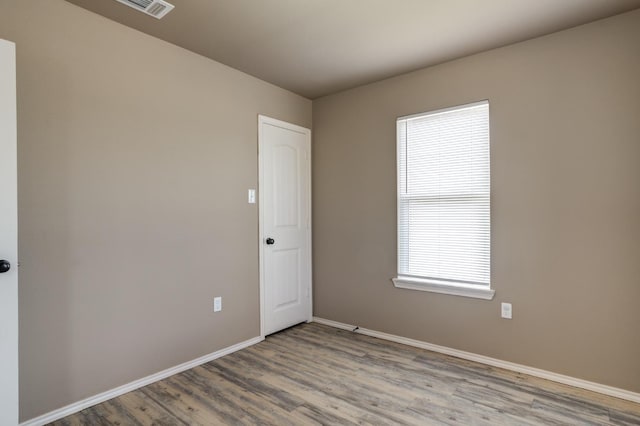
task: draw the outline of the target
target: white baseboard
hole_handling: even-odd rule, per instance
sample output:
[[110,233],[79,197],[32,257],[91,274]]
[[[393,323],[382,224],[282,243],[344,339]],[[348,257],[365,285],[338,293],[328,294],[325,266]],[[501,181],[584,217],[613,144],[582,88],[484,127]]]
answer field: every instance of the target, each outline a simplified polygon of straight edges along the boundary
[[20,426],[42,426],[95,405],[124,394],[179,373],[240,350],[258,343],[264,340],[264,337],[258,336],[198,358],[164,370],[113,389],[85,399],[50,412],[30,420],[20,423]]
[[[640,403],[640,394],[622,389],[596,383],[544,370],[497,359],[485,356],[425,342],[395,335],[359,327],[355,332],[365,335],[424,349],[504,369],[513,371],[575,387],[634,402]],[[317,317],[314,317],[314,322],[345,330],[353,331],[357,326],[342,323]]]

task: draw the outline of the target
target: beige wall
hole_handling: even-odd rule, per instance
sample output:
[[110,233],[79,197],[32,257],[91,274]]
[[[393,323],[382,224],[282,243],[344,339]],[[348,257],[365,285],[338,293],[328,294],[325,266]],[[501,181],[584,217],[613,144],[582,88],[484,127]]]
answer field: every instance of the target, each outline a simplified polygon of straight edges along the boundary
[[[310,101],[207,59],[112,22],[60,0],[35,1],[3,0],[0,4],[0,37],[17,42],[19,139],[20,355],[21,420],[27,419],[175,365],[259,335],[259,314],[257,206],[247,204],[247,189],[257,187],[257,115],[261,113],[308,127],[312,124]],[[223,312],[212,314],[213,296],[223,296]]]
[[[557,34],[472,56],[314,101],[314,309],[317,316],[438,344],[640,392],[640,63],[640,10]],[[493,302],[394,288],[390,280],[396,272],[395,117],[489,98],[491,110],[492,202],[492,286],[498,291]],[[513,303],[514,320],[500,320],[499,307],[504,300]]]

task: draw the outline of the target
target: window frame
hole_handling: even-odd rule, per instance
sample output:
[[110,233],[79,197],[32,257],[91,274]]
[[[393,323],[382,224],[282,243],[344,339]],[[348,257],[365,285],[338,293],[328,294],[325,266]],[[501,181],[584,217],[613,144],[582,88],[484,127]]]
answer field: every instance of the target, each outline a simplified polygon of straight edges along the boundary
[[[397,211],[396,224],[397,247],[396,254],[396,277],[391,279],[396,288],[430,292],[488,300],[492,300],[495,295],[495,291],[491,286],[491,281],[486,285],[467,283],[459,281],[435,278],[418,277],[400,274],[400,260],[401,234],[400,230],[401,208],[400,198],[418,200],[432,198],[434,197],[416,195],[408,197],[402,194],[400,188],[401,170],[400,163],[402,150],[400,133],[400,122],[416,118],[472,107],[476,105],[486,104],[489,123],[489,138],[488,142],[489,158],[489,180],[491,173],[490,149],[491,141],[490,134],[491,120],[490,105],[489,100],[477,101],[400,117],[396,121],[396,207]],[[491,223],[491,185],[489,181],[489,223]],[[491,263],[491,226],[489,226],[489,268]]]

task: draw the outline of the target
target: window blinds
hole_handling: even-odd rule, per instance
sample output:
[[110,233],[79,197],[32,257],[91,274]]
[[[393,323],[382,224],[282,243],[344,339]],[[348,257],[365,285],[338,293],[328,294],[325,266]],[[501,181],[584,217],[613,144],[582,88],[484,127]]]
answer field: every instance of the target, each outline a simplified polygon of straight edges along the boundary
[[489,142],[489,105],[487,101],[401,118],[397,120],[398,144],[398,275],[443,283],[490,286],[490,173]]

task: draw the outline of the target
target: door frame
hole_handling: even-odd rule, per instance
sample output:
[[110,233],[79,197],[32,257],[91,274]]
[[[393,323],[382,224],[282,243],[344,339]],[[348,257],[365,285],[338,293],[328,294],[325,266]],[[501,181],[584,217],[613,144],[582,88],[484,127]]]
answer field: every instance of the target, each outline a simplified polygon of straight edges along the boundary
[[[262,207],[264,202],[264,198],[262,189],[264,181],[263,148],[263,124],[270,124],[288,130],[304,134],[308,141],[311,148],[311,130],[297,125],[259,114],[258,117],[258,191],[259,237],[258,241],[259,247],[259,266],[260,306],[260,335],[264,340],[265,336],[265,297],[264,262],[265,239],[264,228],[264,210]],[[311,322],[313,318],[313,275],[312,252],[312,173],[312,163],[311,150],[309,148],[308,157],[308,196],[307,205],[309,217],[308,236],[308,245],[309,281],[310,285],[309,294],[309,309],[307,322]]]

